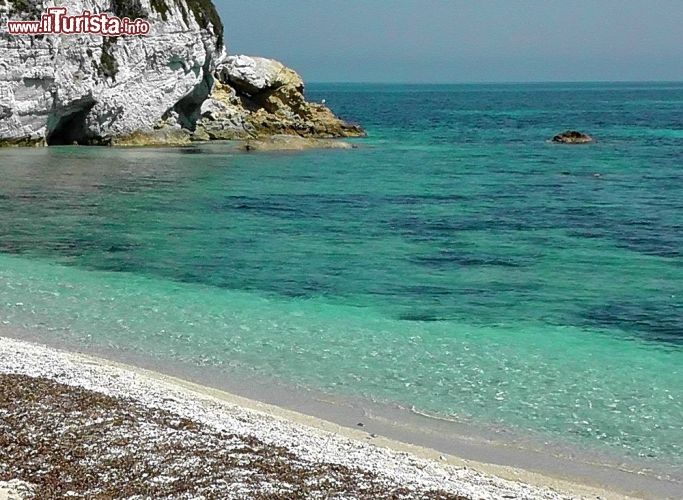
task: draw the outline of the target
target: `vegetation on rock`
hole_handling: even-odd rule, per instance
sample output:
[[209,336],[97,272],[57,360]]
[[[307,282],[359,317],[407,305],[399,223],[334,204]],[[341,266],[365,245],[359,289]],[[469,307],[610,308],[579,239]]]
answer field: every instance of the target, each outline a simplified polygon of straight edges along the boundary
[[42,12],[42,0],[12,0],[9,12],[10,16],[17,16],[27,20],[39,20]]
[[[162,21],[168,21],[168,13],[169,9],[168,5],[165,0],[150,0],[150,4],[152,9],[161,15]],[[184,9],[182,14],[185,14]]]
[[[210,25],[213,27],[212,31],[216,37],[216,48],[221,48],[223,44],[224,27],[221,19],[212,1],[213,0],[186,0],[187,6],[193,14],[196,21],[201,27],[208,30]],[[182,0],[150,0],[151,8],[158,13],[165,22],[168,18],[169,6],[168,1],[174,1],[181,13],[185,22],[189,23],[188,13]]]
[[44,146],[46,141],[42,138],[21,137],[23,138],[16,138],[10,139],[0,138],[0,148],[5,147],[25,147]]
[[100,59],[100,64],[98,67],[98,73],[102,76],[114,79],[118,71],[118,62],[111,52],[111,47],[116,44],[116,37],[103,37],[102,48]]
[[122,19],[127,17],[131,20],[140,19],[147,19],[147,13],[141,4],[139,0],[113,0],[112,2],[111,11],[118,17]]
[[213,32],[216,37],[216,48],[219,48],[223,46],[224,27],[221,19],[212,1],[213,0],[186,0],[188,6],[193,13],[198,23],[202,28],[209,29],[209,24],[213,25]]

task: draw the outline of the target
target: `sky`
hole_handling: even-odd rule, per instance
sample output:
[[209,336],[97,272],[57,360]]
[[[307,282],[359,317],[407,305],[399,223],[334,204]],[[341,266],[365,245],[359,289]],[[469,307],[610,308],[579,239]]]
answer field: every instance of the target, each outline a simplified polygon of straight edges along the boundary
[[223,18],[228,52],[274,58],[295,69],[309,82],[409,82],[424,83],[566,81],[633,81],[650,80],[683,81],[683,0],[214,0]]

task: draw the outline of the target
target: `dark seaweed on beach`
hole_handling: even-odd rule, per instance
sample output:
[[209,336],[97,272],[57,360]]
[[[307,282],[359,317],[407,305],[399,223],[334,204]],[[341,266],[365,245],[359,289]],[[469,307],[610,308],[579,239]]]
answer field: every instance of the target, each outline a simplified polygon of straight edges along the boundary
[[266,444],[252,437],[230,434],[160,409],[149,408],[133,400],[121,399],[40,378],[17,375],[0,375],[0,481],[19,479],[35,485],[32,498],[41,499],[66,498],[81,499],[140,498],[197,498],[222,499],[233,498],[268,499],[348,498],[371,499],[431,499],[466,500],[442,491],[421,490],[396,483],[381,475],[336,464],[303,460],[285,448]]

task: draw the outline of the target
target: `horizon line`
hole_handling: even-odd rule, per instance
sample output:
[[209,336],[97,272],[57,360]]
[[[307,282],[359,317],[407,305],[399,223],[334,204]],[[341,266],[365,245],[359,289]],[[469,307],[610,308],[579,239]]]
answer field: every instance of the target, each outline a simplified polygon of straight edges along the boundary
[[307,84],[341,84],[364,85],[471,85],[475,84],[482,85],[497,85],[506,84],[510,85],[521,84],[624,84],[645,84],[649,83],[666,84],[683,84],[683,80],[525,80],[473,80],[469,81],[465,80],[457,81],[419,81],[399,80],[393,81],[371,80],[311,80],[304,83]]

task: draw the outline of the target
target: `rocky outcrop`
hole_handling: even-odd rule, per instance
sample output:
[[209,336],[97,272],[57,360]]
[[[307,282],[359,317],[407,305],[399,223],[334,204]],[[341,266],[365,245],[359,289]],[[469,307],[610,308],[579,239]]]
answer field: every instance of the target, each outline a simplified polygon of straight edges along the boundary
[[194,135],[194,140],[225,139],[239,139],[277,135],[290,135],[304,137],[358,137],[366,135],[362,128],[339,119],[323,104],[307,102],[304,95],[304,82],[297,73],[275,60],[240,55],[227,57],[216,69],[214,87],[209,98],[204,102]]
[[246,56],[228,56],[223,46],[223,27],[211,0],[65,0],[58,2],[71,14],[108,12],[121,17],[146,19],[152,25],[149,34],[142,36],[105,37],[98,35],[11,35],[4,29],[8,19],[35,19],[54,3],[50,0],[0,0],[0,145],[101,144],[115,145],[184,144],[194,141],[255,138],[283,134],[305,137],[351,137],[365,135],[361,128],[342,121],[322,104],[308,103],[305,98],[303,80],[296,72],[273,60]]
[[277,61],[260,57],[252,57],[241,55],[229,57],[218,71],[222,74],[222,80],[229,84],[238,91],[247,95],[255,95],[270,90],[290,86],[303,93],[304,83],[301,77],[294,71],[286,67],[281,63]]
[[581,132],[572,130],[569,130],[562,133],[556,135],[552,138],[552,142],[566,144],[582,144],[594,142],[594,139],[590,136]]
[[100,35],[10,35],[5,29],[7,19],[34,19],[54,3],[42,0],[4,0],[0,6],[0,134],[0,142],[6,144],[116,144],[134,136],[147,136],[147,142],[167,142],[170,135],[177,141],[180,134],[160,133],[159,120],[175,113],[177,121],[190,123],[213,86],[213,73],[221,56],[223,27],[212,4],[205,0],[65,0],[58,2],[71,14],[79,14],[85,10],[92,12],[109,12],[120,17],[143,18],[152,25],[149,34],[142,36],[104,37]]

